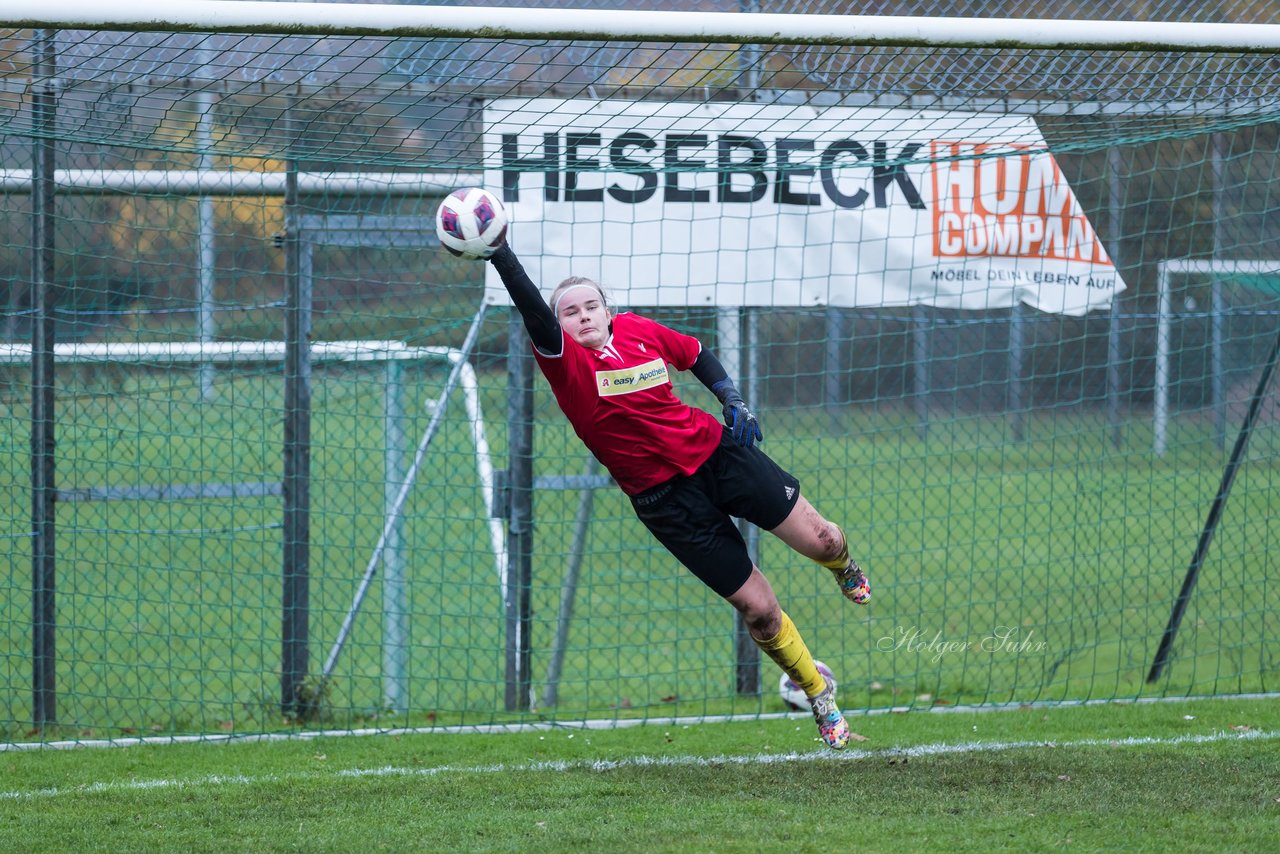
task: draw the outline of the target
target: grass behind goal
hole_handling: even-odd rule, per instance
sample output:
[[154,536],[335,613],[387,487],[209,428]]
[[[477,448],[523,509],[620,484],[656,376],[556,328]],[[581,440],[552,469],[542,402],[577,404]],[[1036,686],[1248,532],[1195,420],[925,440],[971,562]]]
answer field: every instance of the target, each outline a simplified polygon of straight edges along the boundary
[[[1280,635],[1276,608],[1269,607],[1267,520],[1277,512],[1272,461],[1253,462],[1243,470],[1165,679],[1151,687],[1143,681],[1221,472],[1210,431],[1162,459],[1105,450],[1106,424],[1092,414],[1060,412],[1022,444],[1010,443],[1004,419],[973,415],[934,427],[923,440],[893,411],[795,409],[763,414],[767,450],[799,476],[807,496],[845,528],[874,585],[873,604],[861,610],[842,601],[827,574],[762,535],[760,562],[817,656],[833,666],[846,708],[1067,701],[1270,691],[1267,639]],[[76,502],[60,504],[60,559],[77,568],[60,585],[59,667],[63,732],[85,736],[254,731],[279,727],[280,513],[278,497],[212,500]],[[320,725],[481,724],[526,717],[503,711],[504,612],[467,423],[455,402],[405,509],[410,653],[406,711],[389,714],[382,695],[382,593],[379,574],[333,675]],[[616,489],[596,493],[556,707],[536,707],[533,718],[566,719],[779,712],[775,670],[764,662],[761,696],[736,694],[732,613],[649,539]],[[278,425],[261,414],[279,410],[277,376],[238,372],[219,380],[217,403],[201,403],[193,372],[132,372],[117,391],[87,388],[61,437],[64,488],[126,482],[156,484],[278,479]],[[317,375],[313,512],[311,659],[319,663],[329,653],[383,525],[381,472],[382,388],[378,371],[327,367]],[[535,707],[545,687],[579,493],[543,491],[537,501],[532,636]],[[23,737],[28,701],[21,522],[13,514],[2,703],[11,739]],[[539,389],[538,474],[579,473],[586,458]],[[429,416],[419,403],[439,394],[442,373],[410,373],[410,437],[416,442]],[[480,377],[491,440],[503,447],[504,374]],[[24,455],[10,453],[6,483],[22,484]],[[6,447],[21,447],[21,417],[6,419]],[[9,485],[6,500],[18,507],[23,492]],[[1254,441],[1273,442],[1267,426]]]

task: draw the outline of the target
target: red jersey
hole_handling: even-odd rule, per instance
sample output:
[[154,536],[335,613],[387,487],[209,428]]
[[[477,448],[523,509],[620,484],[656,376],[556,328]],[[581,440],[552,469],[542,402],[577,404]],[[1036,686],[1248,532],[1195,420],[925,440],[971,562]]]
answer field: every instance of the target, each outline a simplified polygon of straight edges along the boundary
[[700,341],[641,316],[624,312],[613,318],[613,335],[601,350],[587,349],[563,333],[562,354],[550,357],[534,349],[536,360],[576,433],[627,494],[634,495],[681,474],[690,475],[717,449],[722,433],[719,421],[711,414],[683,403],[673,392],[667,364],[684,371],[691,367],[701,352]]

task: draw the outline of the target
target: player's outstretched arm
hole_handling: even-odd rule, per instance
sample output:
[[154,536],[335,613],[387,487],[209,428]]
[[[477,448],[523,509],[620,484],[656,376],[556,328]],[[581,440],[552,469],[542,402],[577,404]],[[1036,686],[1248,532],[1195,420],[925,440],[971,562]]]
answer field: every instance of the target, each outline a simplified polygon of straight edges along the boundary
[[514,252],[508,244],[504,243],[489,259],[498,273],[515,306],[520,313],[531,340],[538,350],[547,355],[559,355],[563,345],[562,331],[556,317],[526,273]]
[[690,370],[700,382],[713,392],[721,403],[724,420],[736,442],[743,447],[751,447],[754,442],[762,441],[763,437],[757,420],[746,404],[722,365],[710,350],[704,347]]

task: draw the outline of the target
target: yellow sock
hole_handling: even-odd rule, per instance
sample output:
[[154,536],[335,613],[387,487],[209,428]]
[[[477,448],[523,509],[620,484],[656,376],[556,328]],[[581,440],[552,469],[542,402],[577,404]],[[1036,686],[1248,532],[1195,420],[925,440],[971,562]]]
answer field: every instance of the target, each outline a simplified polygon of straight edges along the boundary
[[847,539],[842,529],[836,524],[836,528],[840,535],[841,539],[841,550],[839,555],[830,561],[818,561],[823,566],[834,571],[842,570],[849,564],[850,558],[848,548]]
[[781,613],[781,627],[777,635],[770,639],[754,639],[757,644],[805,693],[809,697],[815,697],[826,688],[826,681],[816,668],[813,657],[792,621],[786,613]]

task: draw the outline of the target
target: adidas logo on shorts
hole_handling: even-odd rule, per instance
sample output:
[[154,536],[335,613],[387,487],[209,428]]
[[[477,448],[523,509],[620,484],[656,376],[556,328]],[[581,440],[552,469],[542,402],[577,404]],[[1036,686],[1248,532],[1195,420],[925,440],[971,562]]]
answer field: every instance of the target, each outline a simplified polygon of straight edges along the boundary
[[794,496],[796,491],[794,487],[788,486],[784,487],[785,496],[788,501]]

